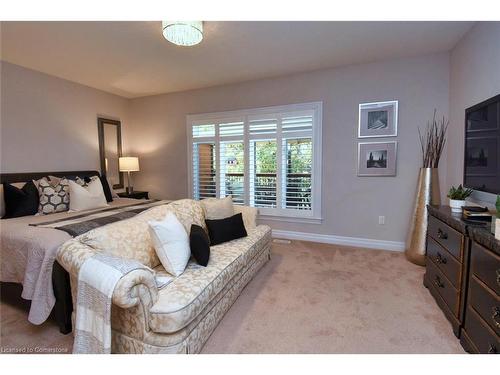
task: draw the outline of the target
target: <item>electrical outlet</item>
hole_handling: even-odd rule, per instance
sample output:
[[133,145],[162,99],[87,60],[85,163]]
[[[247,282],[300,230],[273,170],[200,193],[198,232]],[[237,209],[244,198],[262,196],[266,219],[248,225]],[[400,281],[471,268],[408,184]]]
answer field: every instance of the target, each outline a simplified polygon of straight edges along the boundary
[[385,216],[379,216],[379,217],[378,221],[379,225],[385,225]]

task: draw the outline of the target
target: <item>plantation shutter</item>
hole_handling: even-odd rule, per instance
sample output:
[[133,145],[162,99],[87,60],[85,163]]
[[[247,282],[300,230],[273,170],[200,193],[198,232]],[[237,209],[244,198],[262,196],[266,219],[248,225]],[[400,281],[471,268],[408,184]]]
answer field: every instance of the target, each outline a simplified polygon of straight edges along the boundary
[[256,207],[276,208],[278,200],[278,184],[277,141],[277,136],[278,122],[277,118],[269,117],[271,118],[259,118],[249,119],[248,125],[249,131],[250,187],[249,185],[250,205]]
[[321,161],[321,130],[321,103],[305,103],[295,105],[229,112],[220,114],[194,115],[191,123],[191,137],[192,195],[194,199],[231,196],[235,204],[244,204],[260,208],[259,212],[264,215],[316,218],[320,211]]
[[193,198],[198,199],[212,198],[217,197],[216,182],[216,159],[215,128],[215,124],[208,124],[206,125],[194,125],[192,128],[192,134],[193,142],[192,149],[193,191]]
[[244,129],[244,121],[237,121],[219,124],[219,135],[220,143],[219,147],[220,153],[220,197],[232,196],[234,204],[245,204],[245,158]]
[[312,178],[313,156],[312,138],[313,134],[313,115],[297,116],[283,117],[281,122],[282,130],[282,150],[283,160],[282,164],[283,174],[283,184],[282,205],[284,209],[307,210],[312,210]]

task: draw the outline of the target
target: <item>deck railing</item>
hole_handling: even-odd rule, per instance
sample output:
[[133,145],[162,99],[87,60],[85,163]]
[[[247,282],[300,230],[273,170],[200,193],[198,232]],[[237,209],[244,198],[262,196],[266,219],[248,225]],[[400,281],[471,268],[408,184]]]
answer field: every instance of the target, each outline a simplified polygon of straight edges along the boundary
[[[290,173],[285,176],[286,186],[286,195],[282,198],[286,204],[286,208],[299,209],[311,209],[311,174],[306,174]],[[276,198],[277,176],[275,173],[257,173],[253,182],[254,202],[255,207],[276,207]],[[241,173],[225,173],[226,195],[232,195],[236,203],[244,203],[244,175]]]

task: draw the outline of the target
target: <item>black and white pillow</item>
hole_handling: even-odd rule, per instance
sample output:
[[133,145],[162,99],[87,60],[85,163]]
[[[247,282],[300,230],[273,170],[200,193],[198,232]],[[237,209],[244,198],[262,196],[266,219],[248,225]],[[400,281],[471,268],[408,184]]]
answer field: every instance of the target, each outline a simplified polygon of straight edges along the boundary
[[59,212],[69,211],[69,184],[67,179],[63,177],[55,185],[51,184],[47,178],[43,178],[37,181],[38,185],[39,200],[38,215],[44,215]]
[[83,187],[87,187],[89,182],[90,182],[90,180],[86,181],[86,179],[82,179],[81,177],[77,176],[75,180],[75,182],[79,185]]

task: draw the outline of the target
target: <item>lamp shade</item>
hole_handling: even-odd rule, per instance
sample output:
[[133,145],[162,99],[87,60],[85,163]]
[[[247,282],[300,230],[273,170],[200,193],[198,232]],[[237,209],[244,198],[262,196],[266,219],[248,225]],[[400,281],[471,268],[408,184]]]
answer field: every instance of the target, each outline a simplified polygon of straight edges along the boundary
[[119,170],[122,172],[127,172],[140,171],[139,165],[139,161],[138,157],[120,157],[119,160]]
[[174,44],[181,46],[190,46],[195,45],[201,42],[203,38],[203,21],[162,21],[162,28],[163,36],[169,41]]

